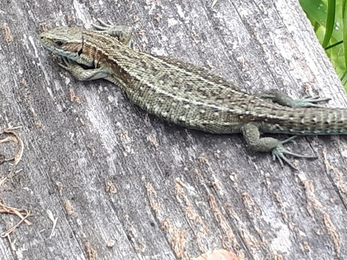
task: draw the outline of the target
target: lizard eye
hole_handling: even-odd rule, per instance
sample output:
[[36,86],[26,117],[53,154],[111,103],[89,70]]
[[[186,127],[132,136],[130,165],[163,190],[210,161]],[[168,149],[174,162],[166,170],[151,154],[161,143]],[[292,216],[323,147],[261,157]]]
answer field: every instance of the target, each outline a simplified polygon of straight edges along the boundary
[[63,45],[63,42],[59,40],[58,40],[54,42],[56,43],[55,44],[60,47]]

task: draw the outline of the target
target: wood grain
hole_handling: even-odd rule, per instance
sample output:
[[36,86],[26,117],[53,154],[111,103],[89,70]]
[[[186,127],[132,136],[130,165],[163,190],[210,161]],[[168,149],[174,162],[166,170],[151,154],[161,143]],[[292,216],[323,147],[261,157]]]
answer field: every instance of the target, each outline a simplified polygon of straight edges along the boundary
[[[133,44],[135,49],[159,55],[170,56],[214,70],[250,93],[260,92],[267,89],[279,89],[293,96],[316,95],[332,97],[329,106],[347,107],[344,90],[318,42],[309,23],[297,1],[219,1],[212,9],[209,1],[139,1],[65,2],[37,0],[31,4],[21,1],[0,5],[0,25],[9,28],[0,30],[0,79],[1,129],[10,126],[22,125],[22,129],[18,132],[24,143],[24,153],[16,169],[22,169],[0,186],[2,203],[13,207],[29,209],[33,216],[28,219],[33,225],[22,224],[11,234],[12,250],[7,239],[0,239],[0,255],[5,259],[179,259],[197,258],[207,252],[223,249],[232,252],[241,259],[343,259],[346,254],[346,174],[345,137],[301,137],[296,140],[295,151],[317,153],[319,160],[294,160],[300,171],[294,172],[288,167],[281,169],[268,154],[253,153],[247,150],[241,137],[237,135],[227,136],[212,135],[189,130],[165,123],[145,113],[131,104],[113,84],[105,81],[77,82],[64,70],[60,69],[40,44],[38,36],[44,27],[51,28],[61,25],[88,27],[98,17],[116,24],[128,24],[134,28]],[[20,221],[16,216],[1,214],[0,229],[4,231]],[[52,234],[52,221],[47,214],[48,209],[58,221]],[[0,166],[2,178],[8,173],[6,163]]]

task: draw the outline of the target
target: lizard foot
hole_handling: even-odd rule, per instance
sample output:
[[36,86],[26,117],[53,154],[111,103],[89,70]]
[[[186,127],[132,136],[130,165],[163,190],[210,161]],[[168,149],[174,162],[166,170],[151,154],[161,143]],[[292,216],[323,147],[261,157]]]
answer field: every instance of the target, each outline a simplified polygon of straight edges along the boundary
[[317,96],[312,96],[314,97],[307,96],[296,100],[292,98],[286,94],[280,91],[276,90],[270,90],[262,93],[258,95],[260,98],[268,99],[276,103],[286,106],[295,108],[302,107],[315,107],[317,108],[324,107],[316,103],[322,102],[325,102],[330,100],[330,98],[321,97]]
[[303,155],[291,152],[286,149],[283,145],[285,143],[292,141],[297,136],[293,136],[283,141],[276,147],[272,150],[273,159],[275,160],[277,159],[280,163],[282,168],[284,165],[283,161],[285,162],[291,167],[296,170],[296,167],[285,157],[285,153],[286,154],[296,157],[303,158],[316,159],[317,157],[318,156]]
[[99,24],[92,24],[92,25],[96,30],[96,31],[110,35],[117,38],[119,41],[126,45],[130,46],[131,42],[131,34],[132,30],[131,27],[124,25],[114,25],[108,22],[104,22],[103,20],[99,19],[97,19],[97,20]]
[[65,57],[62,57],[62,62],[58,64],[61,67],[65,69],[71,73],[77,80],[82,81],[87,81],[99,79],[107,79],[108,75],[109,74],[103,70],[105,69],[101,68],[91,68],[87,69],[83,67],[78,63],[72,60]]
[[314,107],[321,108],[325,106],[315,104],[321,102],[326,102],[332,99],[323,97],[315,96],[313,97],[307,96],[300,99],[294,100],[295,107]]

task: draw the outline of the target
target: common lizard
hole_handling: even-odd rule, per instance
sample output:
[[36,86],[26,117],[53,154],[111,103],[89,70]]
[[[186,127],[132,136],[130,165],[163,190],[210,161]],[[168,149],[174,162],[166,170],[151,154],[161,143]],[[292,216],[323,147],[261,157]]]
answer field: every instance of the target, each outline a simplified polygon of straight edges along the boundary
[[330,100],[326,98],[312,97],[294,100],[280,91],[269,91],[259,95],[248,94],[223,78],[203,68],[168,57],[163,57],[136,51],[129,47],[131,30],[127,27],[121,26],[112,26],[99,20],[100,25],[94,25],[95,30],[88,30],[81,28],[58,27],[41,33],[40,38],[45,48],[61,57],[63,62],[58,65],[71,72],[76,79],[83,81],[89,80],[104,79],[108,80],[119,86],[129,99],[144,110],[165,120],[185,127],[218,134],[230,134],[241,133],[249,147],[254,151],[265,152],[272,152],[274,159],[278,159],[283,168],[284,161],[294,168],[294,166],[284,154],[304,158],[316,158],[316,156],[307,156],[291,152],[282,145],[293,139],[295,135],[283,141],[270,137],[260,137],[264,133],[269,133],[299,135],[336,135],[347,134],[347,109],[327,108],[321,107],[317,102]]

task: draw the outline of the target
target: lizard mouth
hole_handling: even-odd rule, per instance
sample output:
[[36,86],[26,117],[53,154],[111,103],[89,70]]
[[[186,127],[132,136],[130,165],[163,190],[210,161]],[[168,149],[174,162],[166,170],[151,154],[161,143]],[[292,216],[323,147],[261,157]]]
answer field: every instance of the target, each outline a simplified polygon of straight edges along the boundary
[[[76,28],[62,27],[58,27],[56,28],[42,32],[39,36],[41,42],[44,47],[48,50],[55,54],[66,57],[72,60],[77,61],[82,52],[83,46],[83,33]],[[72,29],[73,33],[70,33]]]

